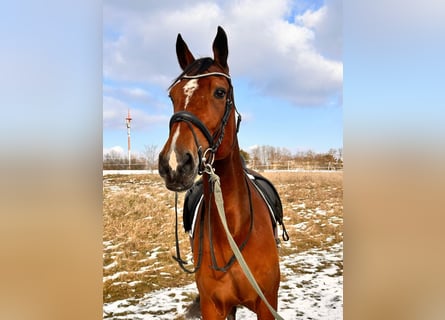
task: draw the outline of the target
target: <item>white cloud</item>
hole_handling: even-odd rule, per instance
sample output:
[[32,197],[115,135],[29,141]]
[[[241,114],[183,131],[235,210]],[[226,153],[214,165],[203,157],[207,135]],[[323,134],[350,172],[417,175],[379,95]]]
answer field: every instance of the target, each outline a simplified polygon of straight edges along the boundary
[[123,147],[119,146],[114,146],[110,148],[103,148],[103,152],[104,156],[106,154],[113,153],[118,155],[122,155],[124,154],[124,150]]
[[155,96],[150,92],[137,86],[115,86],[103,85],[103,92],[104,96],[117,97],[122,100],[125,100],[128,104],[135,103],[141,103],[146,105],[155,106],[159,106],[159,102],[157,101]]
[[124,90],[130,95],[136,98],[144,98],[149,97],[149,95],[147,91],[143,89],[135,87],[136,88],[129,88]]
[[324,56],[340,61],[342,57],[342,0],[327,0],[324,6],[317,10],[308,10],[302,14],[295,17],[296,22],[315,31],[316,37],[314,40],[314,47]]
[[127,114],[129,106],[123,102],[115,98],[107,96],[103,96],[103,128],[119,128],[125,126],[125,119],[124,119]]
[[274,1],[266,0],[230,0],[225,2],[179,1],[150,2],[146,1],[108,1],[104,3],[104,77],[124,81],[140,81],[166,88],[179,72],[175,52],[176,35],[180,32],[196,57],[211,56],[211,45],[218,25],[222,25],[228,34],[229,42],[229,62],[232,76],[245,78],[263,94],[280,97],[288,100],[297,105],[325,105],[335,97],[341,97],[342,81],[341,40],[341,0],[327,0],[325,5],[315,10],[301,12],[291,21],[287,20],[296,1],[278,0]]

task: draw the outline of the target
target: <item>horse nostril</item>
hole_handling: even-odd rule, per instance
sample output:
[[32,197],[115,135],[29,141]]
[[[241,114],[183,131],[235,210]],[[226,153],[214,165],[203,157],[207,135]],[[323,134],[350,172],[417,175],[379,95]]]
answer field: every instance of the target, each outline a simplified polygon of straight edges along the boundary
[[167,176],[171,171],[169,166],[168,161],[163,155],[159,155],[158,162],[158,168],[159,174],[163,177]]
[[194,161],[193,157],[190,152],[189,154],[188,152],[184,154],[182,162],[182,168],[184,172],[192,172],[194,169]]

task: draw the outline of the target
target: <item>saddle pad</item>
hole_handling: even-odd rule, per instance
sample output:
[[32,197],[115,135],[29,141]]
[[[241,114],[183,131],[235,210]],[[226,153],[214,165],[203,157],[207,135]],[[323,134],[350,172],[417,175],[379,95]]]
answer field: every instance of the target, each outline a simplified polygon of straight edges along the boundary
[[186,232],[190,232],[192,230],[192,226],[194,222],[194,219],[197,215],[200,206],[203,199],[203,186],[202,179],[198,179],[194,184],[186,193],[184,202],[183,213],[183,225]]
[[278,221],[278,224],[283,225],[283,210],[281,200],[277,191],[271,182],[263,176],[257,172],[253,170],[245,168],[245,171],[247,175],[251,180],[260,192],[267,204],[271,212],[271,216],[275,222],[274,227]]

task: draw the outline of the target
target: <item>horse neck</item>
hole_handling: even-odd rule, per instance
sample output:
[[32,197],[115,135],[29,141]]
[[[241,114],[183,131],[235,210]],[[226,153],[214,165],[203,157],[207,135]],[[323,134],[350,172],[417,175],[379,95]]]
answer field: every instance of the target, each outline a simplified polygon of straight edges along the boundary
[[[247,232],[244,230],[250,226],[250,208],[248,192],[243,167],[240,156],[239,147],[236,141],[232,152],[225,158],[214,162],[215,173],[219,176],[224,203],[224,208],[230,231],[235,238],[237,234],[244,234]],[[213,205],[212,216],[213,214],[212,221],[219,221],[218,213],[216,207]],[[206,179],[205,188],[206,198],[210,197],[210,192],[208,184],[208,179]]]
[[221,187],[224,194],[229,194],[234,195],[239,194],[242,196],[246,196],[245,189],[246,189],[243,168],[238,145],[236,143],[233,149],[229,156],[223,159],[219,160],[214,163],[215,172],[220,178]]

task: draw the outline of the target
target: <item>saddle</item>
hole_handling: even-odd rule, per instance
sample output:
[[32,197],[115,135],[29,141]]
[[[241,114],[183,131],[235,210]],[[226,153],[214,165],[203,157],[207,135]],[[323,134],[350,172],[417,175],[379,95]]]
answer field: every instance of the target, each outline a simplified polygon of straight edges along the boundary
[[[282,237],[284,241],[290,240],[283,221],[283,210],[281,200],[277,191],[270,181],[256,171],[244,167],[244,171],[246,175],[252,182],[266,203],[269,210],[275,237],[278,243],[279,241],[277,233],[277,223],[282,227]],[[196,217],[199,210],[205,210],[202,179],[198,179],[194,184],[186,193],[184,202],[183,213],[183,224],[185,231],[190,233],[193,237],[194,226]]]

